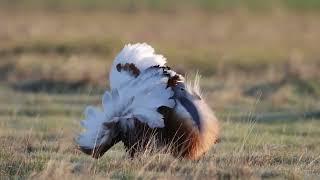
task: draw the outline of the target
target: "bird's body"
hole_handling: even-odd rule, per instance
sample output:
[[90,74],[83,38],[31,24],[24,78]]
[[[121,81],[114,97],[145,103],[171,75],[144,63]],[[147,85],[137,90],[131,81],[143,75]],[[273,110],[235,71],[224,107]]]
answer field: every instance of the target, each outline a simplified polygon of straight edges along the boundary
[[166,66],[166,59],[161,55],[155,54],[153,48],[146,44],[129,44],[122,50],[116,58],[112,66],[110,74],[110,92],[106,91],[102,99],[103,111],[93,107],[88,107],[86,111],[86,120],[82,121],[82,126],[87,129],[78,137],[77,142],[82,151],[97,158],[100,157],[115,144],[122,141],[132,156],[137,151],[143,150],[151,139],[159,146],[170,146],[171,152],[174,156],[192,159],[197,159],[204,153],[217,141],[218,133],[218,123],[216,118],[200,94],[199,90],[198,79],[192,84],[186,83],[183,77]]

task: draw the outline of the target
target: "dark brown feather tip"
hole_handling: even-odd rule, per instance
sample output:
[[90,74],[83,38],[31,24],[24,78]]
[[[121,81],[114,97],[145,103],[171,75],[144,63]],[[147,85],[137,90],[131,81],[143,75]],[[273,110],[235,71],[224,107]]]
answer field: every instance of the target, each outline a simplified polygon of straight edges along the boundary
[[169,87],[173,87],[177,85],[180,80],[181,82],[181,80],[180,76],[176,74],[175,76],[169,78],[167,84],[167,89]]
[[136,65],[132,63],[128,63],[124,64],[125,65],[119,63],[119,64],[116,65],[116,68],[118,72],[121,72],[123,70],[130,73],[131,74],[135,77],[139,76],[140,72],[140,70],[135,66]]

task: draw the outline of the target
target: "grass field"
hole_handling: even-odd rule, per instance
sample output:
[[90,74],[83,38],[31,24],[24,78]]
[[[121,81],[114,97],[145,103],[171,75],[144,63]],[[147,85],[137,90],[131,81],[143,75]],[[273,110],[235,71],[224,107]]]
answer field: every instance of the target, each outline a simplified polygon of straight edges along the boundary
[[[25,0],[21,1],[0,1],[0,14],[0,179],[18,178],[59,179],[101,179],[105,178],[124,179],[166,179],[170,178],[189,179],[319,179],[320,175],[320,56],[319,45],[320,39],[319,2],[315,0],[290,0],[272,1],[232,0],[196,1],[190,0],[186,3],[167,1],[148,0],[139,2],[123,0],[111,5],[109,1],[78,1]],[[197,71],[203,75],[201,85],[207,100],[218,116],[221,127],[221,141],[199,161],[177,160],[164,152],[152,153],[146,152],[135,159],[129,159],[121,144],[116,145],[99,160],[92,159],[77,150],[74,139],[81,129],[79,123],[83,116],[83,110],[88,105],[99,105],[103,90],[108,88],[108,71],[114,57],[125,43],[146,42],[155,47],[156,51],[168,58],[169,65],[180,72],[191,75]]]
[[[99,103],[99,95],[87,93],[76,93],[71,95],[39,93],[37,94],[16,92],[2,86],[1,92],[0,155],[0,177],[21,177],[44,178],[78,178],[82,179],[107,177],[112,178],[130,179],[139,177],[144,178],[169,178],[174,176],[180,178],[204,178],[209,179],[213,177],[225,179],[232,178],[277,178],[300,179],[308,178],[313,179],[319,178],[320,168],[319,156],[320,148],[319,129],[320,123],[319,119],[299,119],[290,121],[286,120],[263,121],[253,118],[256,107],[261,106],[257,103],[248,104],[248,111],[240,111],[248,117],[239,122],[231,118],[221,118],[222,133],[221,142],[201,159],[197,161],[177,160],[163,153],[149,154],[143,154],[136,159],[131,160],[126,154],[121,144],[110,150],[103,158],[97,161],[77,151],[73,139],[79,131],[79,121],[82,117],[82,111],[86,105]],[[241,113],[227,109],[226,114]],[[223,117],[222,113],[217,112],[218,116]]]

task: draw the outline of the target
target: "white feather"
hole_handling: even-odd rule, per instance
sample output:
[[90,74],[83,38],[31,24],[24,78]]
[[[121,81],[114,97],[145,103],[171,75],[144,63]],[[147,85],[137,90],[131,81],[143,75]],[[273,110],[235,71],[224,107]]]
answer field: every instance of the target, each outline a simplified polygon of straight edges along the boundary
[[102,99],[102,103],[104,111],[109,111],[113,112],[112,96],[111,96],[110,92],[106,91],[103,96]]
[[95,147],[98,142],[101,133],[104,133],[102,128],[102,124],[105,120],[105,114],[97,108],[90,106],[86,108],[85,113],[85,121],[84,119],[81,123],[81,125],[87,130],[81,134],[78,138],[77,141],[80,146],[85,147]]
[[132,80],[134,77],[127,73],[122,71],[123,72],[118,72],[116,68],[117,64],[121,64],[132,63],[140,70],[140,72],[152,66],[157,66],[155,65],[164,66],[166,63],[166,59],[161,55],[155,54],[154,50],[152,47],[145,43],[139,43],[131,45],[131,44],[126,45],[123,49],[116,57],[112,66],[110,74],[110,87],[113,88],[117,88],[126,83]]
[[[163,118],[161,114],[157,112],[157,109],[155,108],[151,109],[141,108],[136,108],[134,109],[134,113],[133,115],[143,123],[149,124],[148,125],[149,127],[154,128],[161,127],[159,128],[164,127],[164,122],[162,118]],[[150,119],[158,119],[155,121],[150,121]]]

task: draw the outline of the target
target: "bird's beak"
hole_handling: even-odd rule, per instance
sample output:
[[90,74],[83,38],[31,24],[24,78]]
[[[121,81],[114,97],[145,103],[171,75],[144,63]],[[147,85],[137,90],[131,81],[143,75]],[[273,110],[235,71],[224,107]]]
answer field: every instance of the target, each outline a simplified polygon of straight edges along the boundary
[[201,124],[199,107],[196,102],[201,100],[201,97],[200,99],[196,97],[190,96],[184,97],[186,96],[181,96],[183,97],[179,97],[178,99],[181,104],[188,112],[191,116],[193,120],[196,124],[199,130],[201,130]]

